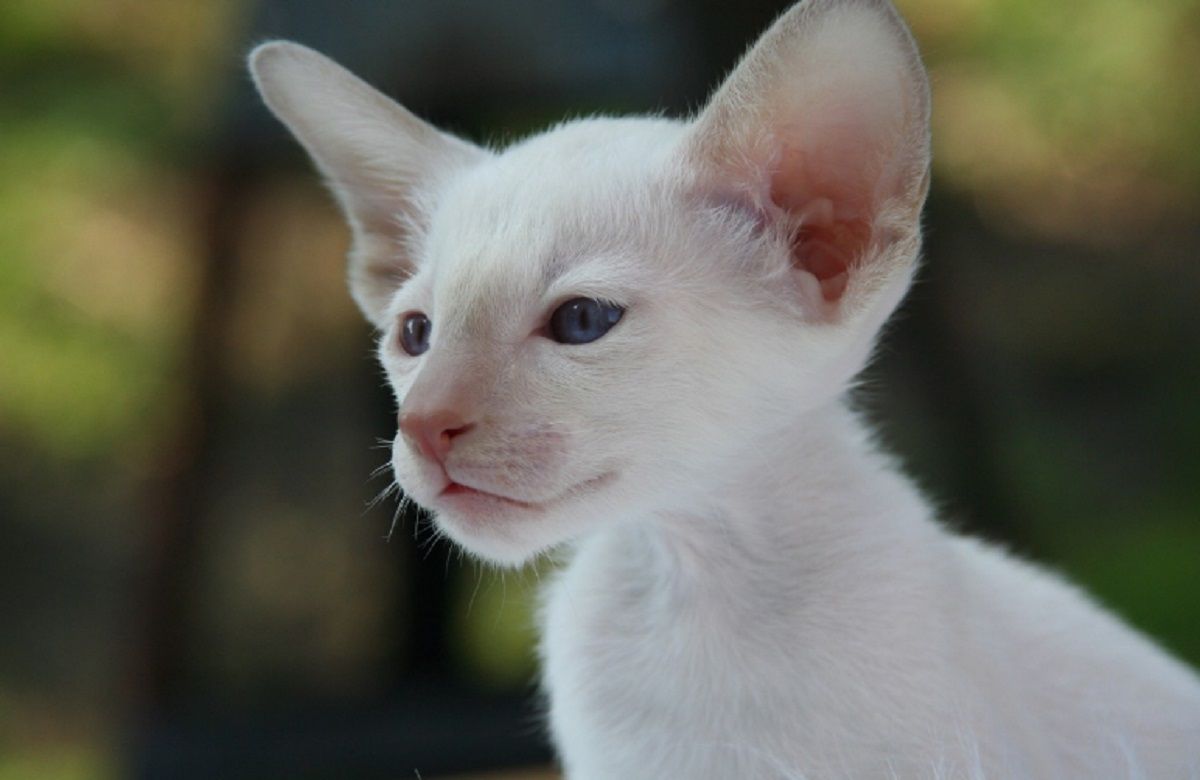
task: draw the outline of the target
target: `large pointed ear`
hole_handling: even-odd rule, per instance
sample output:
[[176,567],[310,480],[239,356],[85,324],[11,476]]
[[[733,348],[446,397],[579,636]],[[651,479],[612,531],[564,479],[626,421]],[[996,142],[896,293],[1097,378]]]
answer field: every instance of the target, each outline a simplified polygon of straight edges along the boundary
[[777,20],[747,54],[695,121],[686,148],[689,168],[696,172],[698,186],[723,202],[732,198],[751,208],[788,243],[804,310],[819,321],[856,322],[869,313],[880,325],[906,290],[919,246],[919,216],[928,185],[929,102],[927,81],[914,41],[888,0],[802,0]]
[[396,288],[414,269],[411,254],[415,235],[425,227],[427,203],[438,182],[455,171],[472,165],[487,156],[487,151],[433,128],[331,60],[299,44],[277,40],[257,46],[249,55],[249,67],[256,85],[268,107],[295,135],[328,181],[353,230],[348,276],[352,294],[370,322],[382,328],[387,305]]

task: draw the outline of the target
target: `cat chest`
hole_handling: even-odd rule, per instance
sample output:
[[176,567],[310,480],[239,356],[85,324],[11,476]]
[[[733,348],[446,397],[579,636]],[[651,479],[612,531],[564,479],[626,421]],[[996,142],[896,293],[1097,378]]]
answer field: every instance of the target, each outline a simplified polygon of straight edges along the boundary
[[[593,567],[587,559],[578,559],[549,592],[543,617],[544,682],[551,699],[551,719],[555,740],[569,766],[597,766],[603,771],[573,774],[580,777],[651,776],[775,776],[765,765],[816,768],[837,764],[842,775],[846,760],[862,768],[878,769],[898,760],[897,746],[941,744],[935,736],[964,725],[944,660],[913,635],[932,637],[934,632],[910,609],[894,628],[881,628],[886,620],[838,619],[803,598],[756,600],[744,590],[733,603],[711,593],[697,593],[693,603],[671,591],[662,578],[617,566]],[[644,767],[661,761],[660,775],[644,773]],[[635,761],[640,769],[619,765],[624,760]]]
[[[621,770],[610,762],[635,754],[641,763],[661,758],[676,770],[690,760],[731,761],[742,751],[777,753],[794,748],[795,734],[803,731],[809,708],[804,701],[807,687],[793,662],[762,637],[749,636],[744,626],[691,605],[671,604],[661,593],[618,585],[602,588],[565,577],[549,595],[543,629],[544,682],[550,696],[552,729],[568,763],[574,758],[605,764],[610,774]],[[733,758],[727,754],[732,744],[738,746]]]

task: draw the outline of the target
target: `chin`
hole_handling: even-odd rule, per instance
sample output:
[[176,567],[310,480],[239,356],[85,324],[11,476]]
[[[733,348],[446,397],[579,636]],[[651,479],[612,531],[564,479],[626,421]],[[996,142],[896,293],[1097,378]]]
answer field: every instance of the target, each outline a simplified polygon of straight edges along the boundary
[[475,556],[505,566],[520,566],[543,552],[577,538],[603,517],[603,495],[616,475],[610,475],[593,480],[566,496],[542,504],[520,501],[456,486],[443,492],[424,506],[432,511],[438,527],[450,539]]
[[474,556],[482,560],[508,567],[518,567],[528,562],[541,552],[555,545],[555,540],[541,539],[538,534],[528,533],[528,525],[541,525],[537,522],[496,514],[486,519],[450,510],[434,511],[435,521],[438,527],[449,539]]

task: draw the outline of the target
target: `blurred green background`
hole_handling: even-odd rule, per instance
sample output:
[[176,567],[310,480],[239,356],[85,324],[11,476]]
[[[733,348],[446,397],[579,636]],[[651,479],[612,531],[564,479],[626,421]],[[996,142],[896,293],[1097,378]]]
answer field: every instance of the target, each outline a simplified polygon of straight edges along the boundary
[[[240,61],[251,40],[285,34],[334,53],[422,113],[480,140],[508,139],[561,117],[586,112],[693,108],[783,3],[635,2],[397,4],[390,12],[338,4],[202,0],[5,0],[0,14],[0,778],[111,778],[135,773],[159,723],[315,707],[362,711],[414,701],[414,678],[524,698],[534,671],[530,610],[534,575],[489,572],[414,533],[412,516],[385,542],[395,506],[366,507],[388,480],[368,477],[387,457],[376,441],[393,435],[390,403],[370,360],[371,340],[342,286],[346,229],[297,149],[250,96]],[[934,92],[935,173],[925,270],[859,395],[889,442],[955,525],[984,534],[1069,575],[1181,657],[1200,665],[1200,3],[1183,0],[898,0],[928,59]]]

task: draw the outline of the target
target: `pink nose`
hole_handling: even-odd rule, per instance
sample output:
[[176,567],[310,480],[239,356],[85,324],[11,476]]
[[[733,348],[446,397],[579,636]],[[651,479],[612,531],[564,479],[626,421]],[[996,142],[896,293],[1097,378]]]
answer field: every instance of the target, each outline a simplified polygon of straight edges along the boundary
[[403,435],[426,457],[439,463],[443,462],[453,443],[453,439],[471,429],[473,424],[466,423],[457,412],[441,409],[427,413],[421,412],[401,412],[398,418],[399,427]]

